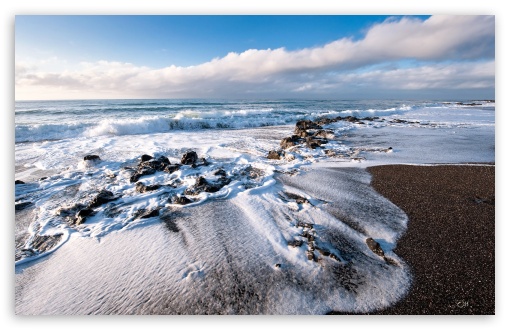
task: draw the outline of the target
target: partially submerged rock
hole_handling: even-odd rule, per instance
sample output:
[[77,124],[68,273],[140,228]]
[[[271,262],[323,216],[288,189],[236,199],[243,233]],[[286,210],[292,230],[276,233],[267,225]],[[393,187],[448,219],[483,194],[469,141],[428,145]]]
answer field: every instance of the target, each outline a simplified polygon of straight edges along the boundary
[[295,135],[290,136],[292,137],[287,137],[281,140],[280,145],[282,149],[287,149],[292,147],[298,144],[300,139],[299,136]]
[[186,165],[191,165],[197,162],[198,158],[197,153],[194,151],[188,151],[182,156],[181,160],[181,164]]
[[180,165],[178,164],[170,164],[172,165],[167,165],[164,169],[163,171],[168,173],[172,173],[178,171],[180,169]]
[[130,182],[136,182],[138,181],[140,177],[154,174],[156,171],[156,169],[149,167],[139,167],[138,171],[131,176],[130,178]]
[[153,159],[153,157],[149,155],[145,154],[140,157],[141,162],[143,162]]
[[223,169],[220,169],[216,170],[213,174],[217,176],[226,177],[227,175],[226,171]]
[[77,225],[84,223],[87,217],[93,214],[93,210],[90,208],[85,208],[79,211],[78,211],[74,220],[74,224]]
[[329,136],[334,134],[333,131],[329,130],[319,129],[321,130],[318,130],[314,133],[313,134],[314,137],[321,137],[325,139]]
[[288,246],[293,247],[301,247],[303,243],[303,241],[301,240],[292,240],[294,241],[290,241],[286,244],[288,244]]
[[159,209],[157,208],[155,209],[148,209],[150,210],[144,209],[140,209],[135,212],[134,217],[136,219],[143,219],[155,217],[159,216]]
[[118,197],[115,197],[112,192],[111,192],[107,190],[102,190],[94,197],[92,201],[89,205],[90,208],[95,208],[111,201],[118,199]]
[[296,128],[297,128],[301,130],[316,129],[322,129],[322,126],[310,120],[301,120],[296,123]]
[[370,237],[366,239],[366,243],[367,245],[370,249],[373,252],[377,255],[383,257],[384,257],[384,252],[381,247],[379,243],[372,238]]
[[184,194],[189,195],[197,195],[203,192],[208,192],[213,193],[218,191],[227,183],[222,182],[214,183],[214,184],[207,181],[204,177],[200,176],[201,177],[198,177],[194,185],[190,187],[184,191]]
[[139,182],[137,182],[135,186],[136,191],[140,193],[144,193],[149,191],[153,191],[158,189],[162,186],[155,184],[157,185],[144,185],[143,183]]
[[[134,174],[130,178],[130,182],[134,183],[138,181],[142,176],[152,175],[157,171],[167,171],[167,166],[172,166],[168,158],[164,156],[162,156],[155,158],[149,155],[144,154],[140,158],[140,162]],[[172,169],[176,168],[175,165]]]
[[[305,198],[299,195],[292,193],[288,192],[284,192],[285,196],[289,199],[291,199],[295,201],[296,203],[301,204],[309,203],[309,201]],[[313,226],[312,227],[313,229]]]
[[281,155],[280,154],[278,151],[272,150],[268,152],[267,158],[270,159],[280,160]]
[[184,196],[172,196],[171,201],[173,204],[186,205],[192,203],[193,201],[188,198]]
[[32,205],[34,205],[30,202],[19,202],[21,203],[16,203],[15,206],[15,211],[19,211],[27,208]]
[[25,182],[21,180],[15,180],[15,185],[21,184],[25,184]]
[[99,156],[97,155],[87,155],[84,157],[84,161],[97,161],[101,160]]

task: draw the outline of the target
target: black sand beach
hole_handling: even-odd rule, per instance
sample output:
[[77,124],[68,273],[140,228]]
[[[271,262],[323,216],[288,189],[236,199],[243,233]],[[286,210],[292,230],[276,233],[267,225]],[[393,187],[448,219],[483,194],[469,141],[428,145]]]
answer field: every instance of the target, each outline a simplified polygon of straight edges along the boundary
[[469,314],[486,315],[495,314],[495,166],[420,166],[392,165],[372,167],[367,170],[373,175],[372,184],[375,189],[401,208],[409,216],[408,229],[398,242],[395,252],[407,262],[413,273],[413,285],[408,295],[392,307],[371,314],[415,315],[420,314]]

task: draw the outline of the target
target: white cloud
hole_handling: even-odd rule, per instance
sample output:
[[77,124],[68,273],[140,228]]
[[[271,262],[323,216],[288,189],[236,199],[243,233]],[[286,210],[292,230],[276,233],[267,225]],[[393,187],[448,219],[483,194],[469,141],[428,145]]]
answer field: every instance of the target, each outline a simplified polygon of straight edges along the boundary
[[[283,48],[261,50],[251,49],[241,53],[231,53],[202,64],[186,67],[171,66],[160,69],[135,66],[129,63],[100,61],[96,63],[82,63],[79,70],[56,72],[43,72],[25,63],[16,63],[16,99],[41,98],[37,91],[52,96],[67,90],[70,98],[81,95],[96,97],[172,97],[223,97],[262,93],[274,93],[311,92],[345,87],[348,83],[365,86],[410,90],[424,88],[490,88],[494,86],[494,35],[495,31],[494,16],[434,16],[425,21],[413,18],[390,19],[369,29],[362,40],[344,38],[319,47],[290,51]],[[398,60],[413,59],[422,66],[410,68],[399,68]],[[371,65],[393,61],[393,68],[370,70]],[[356,72],[364,68],[363,73]]]

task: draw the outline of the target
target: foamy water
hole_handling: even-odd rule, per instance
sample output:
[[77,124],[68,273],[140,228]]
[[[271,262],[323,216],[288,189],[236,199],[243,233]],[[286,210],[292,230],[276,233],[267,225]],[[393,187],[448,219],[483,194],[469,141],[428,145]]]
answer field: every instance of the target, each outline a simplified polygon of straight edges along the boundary
[[[332,310],[363,312],[385,307],[404,296],[411,280],[406,263],[391,251],[405,229],[407,218],[404,213],[370,188],[370,176],[361,168],[378,164],[405,163],[423,164],[438,163],[494,162],[494,103],[477,101],[477,105],[437,102],[372,101],[362,102],[332,101],[210,101],[125,100],[105,101],[21,102],[16,104],[16,179],[26,181],[16,186],[17,222],[16,232],[17,314],[153,313],[218,314],[322,314]],[[280,139],[292,135],[296,120],[339,116],[380,117],[374,120],[340,121],[323,126],[330,131],[327,144],[315,149],[299,146],[287,149],[280,160],[267,159],[268,151],[280,149]],[[199,166],[184,165],[172,173],[160,171],[140,177],[138,183],[155,189],[141,193],[131,178],[143,154],[167,157],[171,164],[179,164],[183,154],[191,149],[206,162]],[[113,201],[97,206],[81,225],[72,225],[63,210],[90,203],[102,189],[111,192]],[[201,177],[211,184],[220,184],[218,191],[189,194]],[[390,263],[367,248],[366,238],[374,238],[380,245]],[[39,237],[55,237],[49,248],[41,249]],[[190,204],[178,206],[173,197],[188,196]],[[100,161],[84,161],[84,155],[99,155]],[[79,280],[85,270],[98,274]],[[49,297],[42,302],[36,298],[42,295]],[[307,202],[297,202],[296,195]]]

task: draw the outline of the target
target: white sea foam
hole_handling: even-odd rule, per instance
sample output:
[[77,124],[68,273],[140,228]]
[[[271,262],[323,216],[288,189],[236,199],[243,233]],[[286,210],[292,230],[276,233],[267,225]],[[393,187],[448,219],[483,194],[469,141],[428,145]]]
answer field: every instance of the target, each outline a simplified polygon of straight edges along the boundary
[[[387,250],[388,255],[398,264],[390,266],[368,249],[365,243],[366,235],[354,230],[330,213],[315,205],[306,205],[296,211],[292,202],[282,200],[275,195],[284,187],[279,184],[267,182],[265,186],[256,190],[246,190],[227,200],[171,210],[163,225],[156,222],[149,226],[145,223],[115,231],[97,241],[73,235],[70,241],[45,262],[28,267],[17,267],[18,279],[24,286],[17,302],[17,313],[66,314],[169,314],[323,314],[332,310],[363,312],[386,306],[398,300],[406,291],[409,285],[409,274],[404,262]],[[368,188],[369,175],[360,170],[355,176],[347,175],[337,183],[337,188],[348,182],[364,195],[360,201],[360,210],[371,212],[371,222],[376,223],[380,220],[377,205],[389,208],[382,218],[393,219],[394,231],[400,234],[405,227],[405,214]],[[322,255],[317,262],[308,260],[306,242],[300,247],[289,246],[288,241],[301,238],[304,229],[298,226],[298,221],[314,225],[316,249],[328,250],[338,256],[339,261]],[[311,198],[334,198],[336,191],[326,190],[316,195],[317,184],[294,190]],[[324,179],[328,172],[309,172]],[[309,178],[294,177],[296,182],[310,182]],[[21,281],[26,277],[32,278],[31,282]],[[54,288],[45,294],[47,285]],[[172,230],[166,230],[161,226],[171,226]],[[65,265],[65,277],[60,270]],[[45,300],[38,299],[44,293]],[[384,236],[373,236],[384,240]]]

